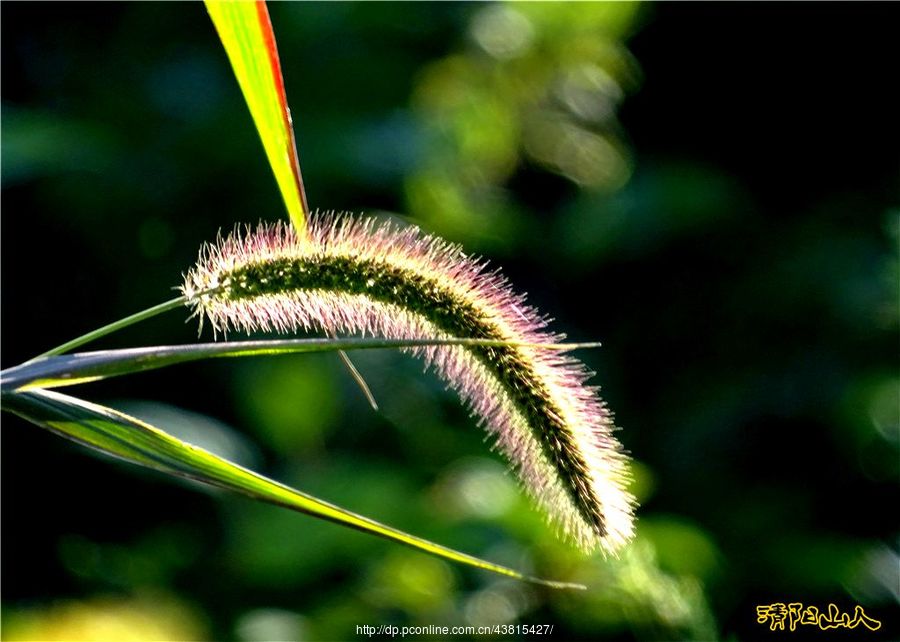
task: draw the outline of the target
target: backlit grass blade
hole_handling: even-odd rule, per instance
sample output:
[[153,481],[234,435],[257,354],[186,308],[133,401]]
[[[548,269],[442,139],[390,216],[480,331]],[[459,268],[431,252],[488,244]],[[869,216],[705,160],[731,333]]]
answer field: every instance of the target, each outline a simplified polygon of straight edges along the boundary
[[279,57],[267,7],[263,1],[236,1],[206,0],[205,4],[225,49],[258,131],[292,222],[299,233],[303,234],[308,208],[298,160],[292,122],[286,98]]
[[157,428],[115,410],[51,391],[35,390],[4,395],[4,407],[27,420],[69,439],[112,456],[162,472],[244,494],[252,498],[330,521],[393,541],[456,562],[511,577],[558,588],[585,588],[580,585],[551,581],[525,576],[511,569],[488,562],[411,535],[340,508],[260,475],[201,449],[179,440]]
[[[448,339],[400,340],[377,338],[311,338],[307,339],[247,341],[162,346],[88,352],[39,358],[0,372],[0,385],[3,391],[20,391],[39,388],[43,389],[67,386],[150,370],[202,359],[362,349],[404,348],[441,345],[475,346],[492,347],[520,345],[513,342],[475,339]],[[546,349],[569,350],[579,348],[598,347],[599,343],[535,344],[531,346]]]
[[[246,1],[204,0],[208,11],[223,44],[248,105],[265,149],[292,223],[300,238],[306,237],[305,223],[309,210],[302,178],[291,116],[287,101],[276,42],[265,0]],[[368,385],[345,352],[339,351],[341,359],[373,407],[377,407]]]

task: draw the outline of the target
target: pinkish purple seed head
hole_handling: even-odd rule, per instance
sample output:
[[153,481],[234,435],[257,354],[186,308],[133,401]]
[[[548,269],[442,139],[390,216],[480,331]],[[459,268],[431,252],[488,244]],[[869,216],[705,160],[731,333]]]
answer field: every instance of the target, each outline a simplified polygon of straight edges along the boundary
[[[546,330],[546,321],[508,286],[504,278],[455,246],[417,230],[341,215],[312,216],[305,239],[298,238],[293,229],[279,223],[231,235],[203,249],[198,263],[187,275],[182,290],[197,315],[208,318],[215,330],[274,331],[282,333],[316,329],[334,334],[356,334],[401,339],[470,338],[507,341],[519,344],[551,344],[563,338]],[[529,492],[566,534],[583,548],[615,552],[631,538],[634,500],[627,490],[627,459],[614,436],[611,415],[592,387],[584,385],[589,373],[578,360],[550,349],[509,345],[500,347],[438,346],[409,348],[422,357],[462,399],[496,440]]]

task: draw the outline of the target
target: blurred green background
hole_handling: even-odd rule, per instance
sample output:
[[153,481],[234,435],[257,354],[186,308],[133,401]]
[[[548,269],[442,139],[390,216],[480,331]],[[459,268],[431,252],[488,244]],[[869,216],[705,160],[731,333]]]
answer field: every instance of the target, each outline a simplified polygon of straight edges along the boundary
[[[489,258],[574,340],[603,340],[604,349],[582,353],[622,429],[618,436],[635,457],[638,537],[618,561],[585,557],[554,538],[456,400],[419,363],[387,351],[353,354],[382,408],[374,413],[334,354],[197,364],[84,387],[75,393],[131,412],[198,444],[344,507],[470,553],[546,576],[588,583],[587,593],[551,592],[475,572],[334,525],[99,459],[12,416],[2,417],[2,625],[5,639],[358,639],[356,625],[553,623],[553,639],[778,639],[756,620],[756,606],[780,602],[864,607],[885,624],[879,632],[799,630],[791,639],[896,639],[898,635],[898,255],[900,204],[895,48],[898,5],[536,4],[325,4],[271,6],[311,206],[403,217]],[[2,360],[8,367],[88,330],[168,298],[202,243],[235,223],[284,218],[284,210],[239,90],[201,4],[2,4]],[[97,347],[192,341],[197,327],[176,312],[111,337]]]

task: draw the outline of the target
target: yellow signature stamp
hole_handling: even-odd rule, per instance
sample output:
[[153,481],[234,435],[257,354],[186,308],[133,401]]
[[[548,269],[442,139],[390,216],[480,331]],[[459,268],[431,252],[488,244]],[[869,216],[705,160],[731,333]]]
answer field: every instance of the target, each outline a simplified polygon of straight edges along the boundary
[[830,603],[824,612],[815,606],[805,606],[801,602],[787,603],[780,602],[766,605],[758,605],[756,608],[758,624],[768,623],[770,631],[796,631],[798,626],[812,626],[824,631],[840,628],[853,629],[862,626],[872,631],[876,631],[881,628],[881,622],[866,614],[862,606],[856,605],[852,614],[841,611],[835,604]]

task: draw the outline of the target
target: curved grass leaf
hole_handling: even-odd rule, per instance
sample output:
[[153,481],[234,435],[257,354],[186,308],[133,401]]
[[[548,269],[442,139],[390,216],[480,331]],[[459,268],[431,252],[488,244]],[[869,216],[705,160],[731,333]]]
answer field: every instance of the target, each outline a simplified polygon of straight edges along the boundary
[[308,208],[299,165],[291,118],[286,98],[278,53],[269,15],[264,2],[205,0],[206,7],[225,49],[258,131],[292,222],[298,232],[303,232]]
[[[0,372],[0,387],[4,391],[21,391],[62,387],[160,368],[203,359],[362,349],[397,348],[442,345],[475,346],[493,346],[522,345],[514,342],[476,339],[454,339],[400,340],[377,338],[312,338],[308,339],[247,341],[162,346],[87,352],[39,358]],[[536,344],[532,347],[565,350],[599,346],[598,342],[573,344]]]
[[459,563],[507,576],[556,588],[585,588],[581,585],[545,580],[527,576],[509,568],[494,564],[395,529],[323,501],[260,475],[201,449],[179,440],[157,428],[115,410],[52,391],[34,390],[20,393],[9,393],[3,396],[4,407],[25,419],[69,439],[112,456],[159,471],[243,494],[252,498],[330,521],[396,542]]

